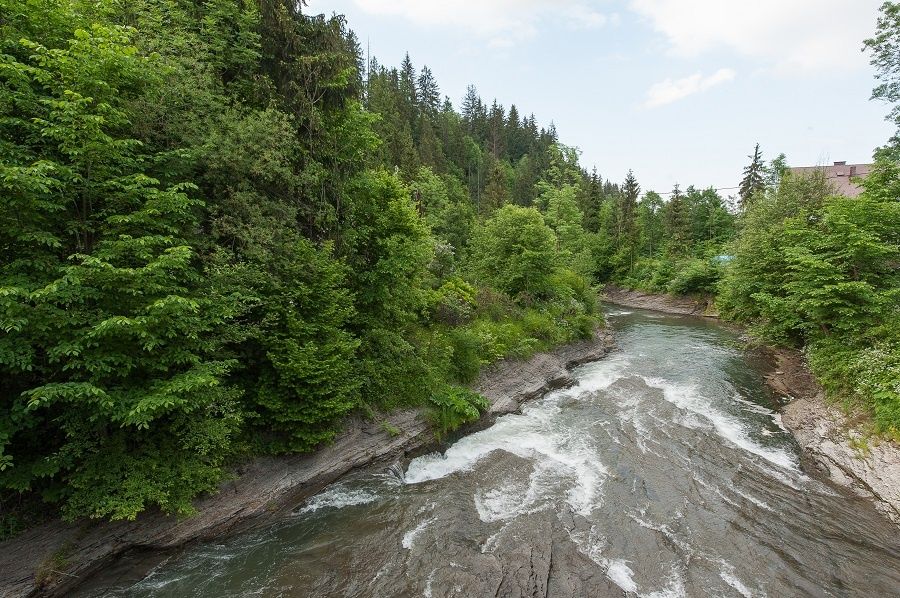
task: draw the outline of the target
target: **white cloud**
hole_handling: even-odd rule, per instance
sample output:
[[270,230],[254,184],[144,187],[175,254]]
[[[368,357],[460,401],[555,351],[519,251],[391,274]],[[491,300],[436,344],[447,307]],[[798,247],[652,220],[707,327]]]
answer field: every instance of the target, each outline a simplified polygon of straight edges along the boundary
[[608,16],[594,9],[590,0],[559,0],[555,2],[534,0],[354,0],[357,6],[368,13],[406,18],[419,26],[450,26],[470,32],[486,40],[493,47],[508,47],[534,37],[542,21],[552,20],[577,28],[599,28],[617,20],[618,16]]
[[610,21],[610,17],[602,13],[595,10],[587,5],[579,3],[572,3],[562,7],[561,14],[569,21],[571,25],[577,28],[599,28],[604,26]]
[[863,39],[871,35],[874,30],[879,0],[756,0],[749,2],[738,0],[631,0],[630,5],[633,10],[648,19],[652,26],[666,37],[674,54],[691,58],[709,51],[729,49],[748,57],[761,60],[765,66],[787,74],[803,72],[865,67],[867,59],[860,51]]
[[647,93],[647,98],[644,104],[645,108],[654,108],[680,100],[694,94],[705,91],[720,84],[733,80],[736,75],[734,70],[727,68],[722,68],[706,78],[699,72],[687,77],[675,80],[668,78],[651,86]]

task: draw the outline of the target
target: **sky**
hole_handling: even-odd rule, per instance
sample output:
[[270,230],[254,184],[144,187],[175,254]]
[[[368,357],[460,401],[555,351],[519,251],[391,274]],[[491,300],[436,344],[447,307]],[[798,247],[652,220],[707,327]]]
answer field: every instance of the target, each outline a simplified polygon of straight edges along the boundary
[[884,119],[889,107],[869,99],[875,76],[861,43],[874,32],[880,0],[496,0],[309,0],[305,13],[343,13],[364,47],[384,65],[397,66],[407,51],[418,71],[425,64],[433,70],[442,91],[458,109],[468,84],[474,84],[485,102],[515,103],[521,114],[533,113],[543,127],[555,122],[561,142],[580,148],[582,165],[618,183],[631,168],[643,190],[670,191],[673,185],[726,188],[736,186],[757,142],[767,160],[783,152],[790,166],[820,165],[843,159],[850,163],[869,163],[874,148],[884,143],[894,130]]

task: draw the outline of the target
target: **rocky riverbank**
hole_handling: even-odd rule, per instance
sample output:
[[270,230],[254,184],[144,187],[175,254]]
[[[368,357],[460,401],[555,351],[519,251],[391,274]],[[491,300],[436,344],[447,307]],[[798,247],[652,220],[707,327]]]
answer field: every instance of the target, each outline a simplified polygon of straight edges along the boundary
[[[352,419],[333,443],[312,454],[299,456],[257,458],[235,469],[235,478],[223,484],[219,493],[198,499],[196,515],[182,519],[157,513],[146,513],[134,521],[65,523],[58,521],[39,526],[9,541],[0,544],[0,596],[63,596],[125,555],[138,551],[164,555],[189,543],[211,539],[264,524],[288,513],[306,498],[353,470],[385,464],[436,448],[433,431],[421,410],[405,410],[384,416],[382,421]],[[491,406],[481,419],[465,431],[489,426],[498,416],[518,411],[524,402],[571,383],[569,370],[577,365],[604,357],[614,345],[611,335],[601,328],[592,339],[578,342],[523,360],[505,360],[486,369],[473,387],[489,399]]]
[[775,370],[766,378],[773,391],[791,400],[782,410],[782,423],[794,436],[801,448],[805,465],[838,485],[848,488],[858,495],[873,500],[877,509],[896,524],[900,525],[900,446],[888,440],[872,437],[863,430],[869,419],[865,414],[853,417],[834,405],[827,402],[823,391],[807,368],[803,356],[799,351],[782,350],[769,350],[775,362]]
[[604,288],[604,299],[608,302],[623,306],[652,310],[681,315],[693,315],[707,317],[717,317],[718,315],[713,305],[713,299],[709,297],[687,297],[649,293],[609,285]]
[[[900,446],[889,440],[868,437],[864,429],[866,418],[853,418],[826,401],[823,391],[809,370],[801,353],[795,350],[760,347],[774,365],[765,380],[775,393],[789,401],[782,410],[782,422],[795,438],[801,449],[805,466],[837,484],[874,501],[877,509],[895,523],[900,525]],[[652,294],[610,286],[605,289],[604,298],[607,302],[628,307],[649,309],[673,314],[717,317],[712,301]]]

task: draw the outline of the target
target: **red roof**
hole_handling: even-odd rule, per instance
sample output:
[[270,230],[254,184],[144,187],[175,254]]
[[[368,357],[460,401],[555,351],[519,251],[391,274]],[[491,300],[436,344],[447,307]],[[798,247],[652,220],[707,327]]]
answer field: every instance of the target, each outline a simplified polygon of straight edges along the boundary
[[834,186],[836,193],[849,197],[856,197],[862,193],[863,189],[853,179],[865,178],[872,169],[873,164],[846,164],[846,162],[836,162],[832,165],[826,166],[792,167],[788,169],[792,174],[801,176],[819,171],[824,172],[826,179]]

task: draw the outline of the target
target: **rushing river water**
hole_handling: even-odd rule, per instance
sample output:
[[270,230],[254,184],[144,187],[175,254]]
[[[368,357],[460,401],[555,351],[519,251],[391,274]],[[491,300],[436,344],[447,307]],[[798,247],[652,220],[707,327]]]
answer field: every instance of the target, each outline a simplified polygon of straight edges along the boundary
[[359,475],[333,485],[301,506],[289,521],[212,544],[198,545],[170,559],[138,583],[95,593],[104,596],[496,596],[900,596],[900,535],[867,503],[803,474],[791,436],[782,428],[759,367],[739,350],[736,335],[711,322],[611,308],[608,318],[617,335],[618,350],[605,359],[576,369],[577,386],[553,392],[525,406],[521,415],[503,416],[490,428],[460,439],[442,454],[423,455],[402,468]]

